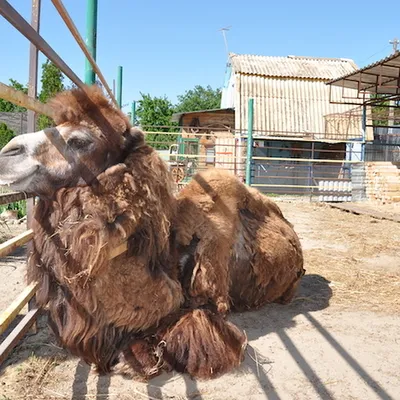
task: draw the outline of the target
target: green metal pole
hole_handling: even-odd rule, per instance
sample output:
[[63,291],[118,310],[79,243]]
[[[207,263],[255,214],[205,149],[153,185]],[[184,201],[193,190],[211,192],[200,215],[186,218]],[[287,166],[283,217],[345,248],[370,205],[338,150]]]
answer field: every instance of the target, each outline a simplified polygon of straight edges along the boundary
[[365,143],[367,138],[366,134],[367,126],[366,128],[367,120],[367,109],[365,104],[364,103],[362,110],[362,137],[361,156],[361,161],[365,161]]
[[117,102],[120,109],[122,106],[122,85],[123,71],[123,67],[121,66],[118,67],[117,84]]
[[250,98],[248,102],[248,125],[247,146],[246,169],[246,184],[250,186],[251,184],[251,170],[253,147],[253,117],[254,103],[254,99]]
[[[95,61],[96,59],[97,35],[97,18],[98,0],[87,0],[87,9],[86,32],[86,44],[89,50]],[[95,84],[95,73],[89,61],[85,58],[85,82],[87,85],[91,85]]]
[[132,125],[134,125],[136,120],[136,101],[133,101],[132,104],[131,117],[131,121]]

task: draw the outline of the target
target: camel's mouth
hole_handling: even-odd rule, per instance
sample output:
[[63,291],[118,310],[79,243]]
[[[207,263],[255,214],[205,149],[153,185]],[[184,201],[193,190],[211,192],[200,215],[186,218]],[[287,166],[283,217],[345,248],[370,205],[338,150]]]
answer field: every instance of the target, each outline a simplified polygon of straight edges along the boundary
[[39,166],[35,166],[21,176],[0,177],[0,186],[20,187],[23,186],[25,187],[34,177],[36,173],[39,168]]

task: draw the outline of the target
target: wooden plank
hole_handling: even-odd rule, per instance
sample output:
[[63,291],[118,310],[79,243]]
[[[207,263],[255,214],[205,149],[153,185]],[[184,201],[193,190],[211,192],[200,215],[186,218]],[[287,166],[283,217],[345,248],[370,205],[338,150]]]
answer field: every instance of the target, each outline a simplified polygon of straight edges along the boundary
[[27,243],[32,239],[34,235],[32,230],[30,229],[15,237],[1,244],[0,245],[0,258],[8,255],[18,248],[19,247]]
[[[34,111],[40,114],[43,114],[52,117],[53,112],[51,108],[47,105],[42,103],[35,99],[30,97],[21,91],[18,91],[0,82],[0,98],[4,99],[13,103]],[[1,2],[0,4],[0,10],[1,8]]]
[[10,305],[7,309],[0,314],[0,335],[5,332],[5,331],[21,310],[35,294],[39,284],[35,282],[26,287],[23,291]]
[[384,220],[388,220],[400,223],[400,216],[395,216],[382,212],[376,211],[372,209],[368,208],[362,208],[352,204],[346,203],[335,204],[331,203],[326,203],[332,208],[339,209],[343,211],[350,212],[357,215],[366,215],[376,219]]
[[5,361],[7,357],[16,345],[25,334],[29,330],[36,320],[39,315],[41,310],[37,308],[34,308],[27,313],[24,317],[14,329],[0,345],[0,365]]
[[1,194],[0,197],[0,205],[3,205],[15,202],[17,201],[26,200],[32,196],[25,193],[15,192],[11,192],[9,193]]

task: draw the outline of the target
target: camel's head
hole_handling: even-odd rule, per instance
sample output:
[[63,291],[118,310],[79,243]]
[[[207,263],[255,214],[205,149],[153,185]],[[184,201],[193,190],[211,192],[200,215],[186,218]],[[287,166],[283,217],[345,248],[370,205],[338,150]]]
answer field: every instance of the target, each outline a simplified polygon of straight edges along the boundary
[[119,110],[112,106],[108,100],[104,97],[100,88],[93,86],[84,90],[76,89],[60,93],[49,102],[54,112],[53,118],[57,126],[37,132],[21,135],[12,139],[0,152],[0,185],[8,185],[15,190],[23,191],[45,197],[52,197],[56,190],[63,187],[71,187],[79,185],[91,184],[99,174],[109,167],[123,161],[129,153],[144,144],[144,137],[142,132],[132,128],[126,116]]

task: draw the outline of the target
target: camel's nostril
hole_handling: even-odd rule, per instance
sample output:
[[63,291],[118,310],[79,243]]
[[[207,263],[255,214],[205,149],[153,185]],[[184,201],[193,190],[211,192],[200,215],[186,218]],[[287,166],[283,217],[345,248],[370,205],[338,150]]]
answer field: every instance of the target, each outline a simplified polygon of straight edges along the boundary
[[23,153],[25,149],[24,146],[18,145],[13,145],[11,146],[5,146],[0,152],[1,155],[4,156],[12,156],[19,155]]

